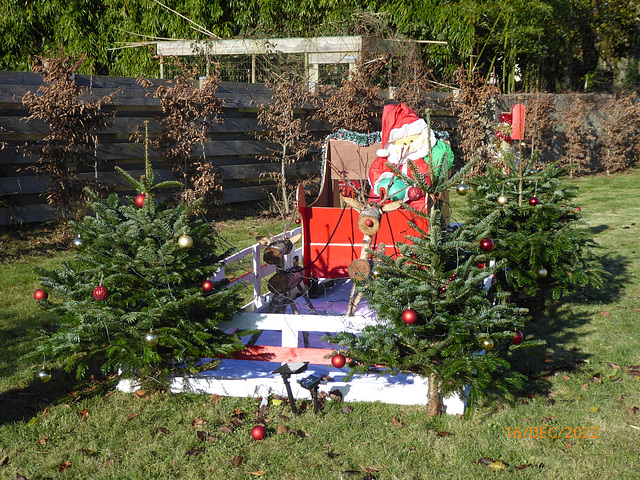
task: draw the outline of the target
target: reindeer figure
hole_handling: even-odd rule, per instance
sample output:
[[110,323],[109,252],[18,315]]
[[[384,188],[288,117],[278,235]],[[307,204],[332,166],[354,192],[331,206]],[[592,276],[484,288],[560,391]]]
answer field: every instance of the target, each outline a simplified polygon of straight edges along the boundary
[[276,272],[267,282],[269,289],[274,295],[269,307],[270,313],[285,313],[288,306],[290,306],[294,314],[301,314],[295,302],[296,298],[303,297],[310,309],[317,314],[308,296],[308,287],[304,282],[303,268],[298,265],[298,258],[294,256],[294,265],[289,268],[284,268],[284,257],[292,251],[294,246],[301,238],[303,234],[298,234],[289,238],[285,238],[278,240],[270,240],[266,237],[259,237],[258,242],[266,246],[263,255],[263,259],[267,264],[276,265]]
[[[383,214],[399,209],[405,203],[402,201],[396,201],[384,204],[373,202],[364,203],[354,198],[344,197],[344,202],[359,212],[357,227],[364,236],[362,241],[360,257],[350,263],[347,269],[349,275],[352,280],[361,280],[369,276],[372,267],[367,259],[369,251],[372,247],[372,236],[376,234],[380,227],[380,222]],[[348,306],[347,315],[352,316],[363,295],[357,291],[354,284],[351,293]]]

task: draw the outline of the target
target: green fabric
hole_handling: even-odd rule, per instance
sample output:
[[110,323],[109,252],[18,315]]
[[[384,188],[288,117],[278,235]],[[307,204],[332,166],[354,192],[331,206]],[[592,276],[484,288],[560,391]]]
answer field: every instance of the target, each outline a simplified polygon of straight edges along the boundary
[[[375,194],[382,197],[381,190],[388,192],[388,199],[392,201],[403,200],[406,192],[407,184],[397,177],[393,177],[391,178],[383,179],[378,182]],[[391,187],[389,184],[392,182]]]
[[[448,144],[443,141],[438,140],[432,150],[432,165],[434,170],[438,171],[438,175],[442,174],[446,174],[446,172],[452,168],[454,160],[454,155],[452,150]],[[445,160],[444,167],[441,172],[440,168],[443,163]]]

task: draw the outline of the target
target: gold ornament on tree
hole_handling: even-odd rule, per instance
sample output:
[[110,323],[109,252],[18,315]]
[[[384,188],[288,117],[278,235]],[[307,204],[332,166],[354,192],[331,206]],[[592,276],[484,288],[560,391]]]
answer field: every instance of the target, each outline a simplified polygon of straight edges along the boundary
[[192,247],[193,245],[193,241],[192,237],[185,233],[183,235],[179,237],[178,242],[178,246],[183,249],[188,249]]

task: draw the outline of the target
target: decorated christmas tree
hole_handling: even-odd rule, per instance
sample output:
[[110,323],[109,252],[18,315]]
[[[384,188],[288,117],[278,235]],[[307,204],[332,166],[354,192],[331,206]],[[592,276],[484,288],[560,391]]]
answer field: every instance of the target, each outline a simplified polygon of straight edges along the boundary
[[165,386],[169,374],[177,370],[187,371],[196,369],[201,358],[228,355],[243,346],[238,337],[221,331],[217,325],[228,320],[241,306],[236,290],[212,282],[210,277],[226,254],[216,243],[217,233],[197,214],[200,201],[188,205],[184,202],[174,205],[159,203],[158,192],[163,188],[180,186],[177,182],[154,183],[154,171],[147,160],[146,174],[138,181],[119,168],[120,173],[138,192],[137,196],[122,199],[114,193],[104,200],[90,190],[86,191],[93,214],[71,225],[79,235],[73,242],[77,257],[54,271],[39,271],[42,290],[49,293],[39,296],[43,308],[54,315],[54,323],[42,332],[41,341],[32,356],[75,373],[80,380],[88,369],[98,367],[106,375],[122,370],[124,376],[133,377],[148,385]]
[[486,292],[495,273],[504,267],[504,260],[495,261],[497,246],[489,234],[501,215],[497,207],[482,218],[454,228],[448,224],[444,213],[447,206],[445,191],[459,187],[459,193],[467,193],[466,184],[460,182],[471,166],[472,162],[450,178],[444,173],[439,174],[440,166],[431,164],[428,174],[421,174],[411,160],[408,164],[411,175],[406,175],[394,166],[389,166],[398,178],[412,190],[411,197],[425,195],[428,208],[421,209],[405,206],[416,218],[428,216],[429,231],[421,230],[415,223],[411,226],[421,233],[397,245],[400,255],[390,256],[372,251],[372,276],[357,284],[369,306],[377,312],[377,324],[367,327],[357,335],[340,332],[334,341],[345,347],[344,355],[351,358],[352,374],[380,367],[393,372],[411,372],[429,378],[428,410],[432,415],[442,412],[441,396],[466,389],[471,403],[490,386],[503,390],[521,383],[524,377],[510,370],[509,356],[516,349],[537,344],[534,340],[524,338],[522,331],[527,319],[527,311],[508,303],[506,294],[498,293],[491,299]]
[[577,188],[562,181],[567,175],[567,169],[552,163],[541,169],[535,169],[535,156],[518,162],[519,154],[507,149],[495,163],[487,166],[486,174],[469,179],[470,193],[467,197],[470,211],[470,222],[477,222],[496,210],[500,211],[500,218],[491,224],[488,233],[496,243],[494,258],[504,261],[504,266],[495,277],[494,289],[511,293],[513,301],[532,310],[543,308],[546,298],[557,299],[576,292],[580,287],[602,287],[602,267],[595,254],[596,245],[592,234],[581,219],[581,208],[576,204]]

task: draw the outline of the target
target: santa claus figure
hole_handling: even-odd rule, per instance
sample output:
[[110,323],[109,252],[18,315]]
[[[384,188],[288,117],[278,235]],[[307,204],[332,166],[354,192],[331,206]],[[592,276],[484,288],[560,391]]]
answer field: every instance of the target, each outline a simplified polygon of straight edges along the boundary
[[441,175],[451,168],[454,158],[450,147],[443,140],[438,140],[425,121],[417,116],[412,109],[401,103],[396,105],[389,104],[384,107],[382,118],[382,148],[376,152],[378,156],[369,169],[369,180],[371,187],[370,197],[375,201],[387,200],[392,201],[401,200],[415,208],[424,209],[425,198],[416,198],[409,195],[409,185],[390,168],[388,164],[393,164],[396,168],[409,177],[414,179],[414,175],[409,166],[411,160],[418,171],[430,186],[430,168],[433,168],[436,175]]

